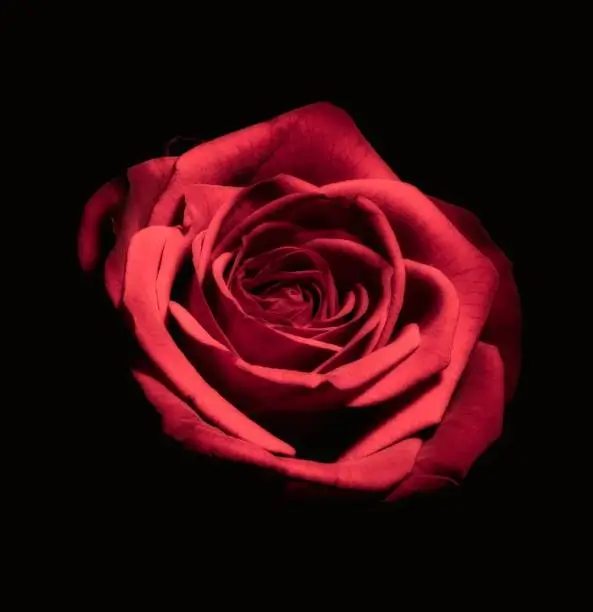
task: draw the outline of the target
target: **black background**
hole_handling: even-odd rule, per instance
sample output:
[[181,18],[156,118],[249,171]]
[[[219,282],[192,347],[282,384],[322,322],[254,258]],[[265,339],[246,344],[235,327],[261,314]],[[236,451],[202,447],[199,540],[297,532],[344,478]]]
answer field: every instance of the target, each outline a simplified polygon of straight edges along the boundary
[[[453,508],[479,518],[494,512],[513,515],[543,503],[539,477],[545,459],[537,424],[544,416],[530,394],[539,322],[534,287],[540,268],[532,245],[533,214],[541,202],[534,188],[544,171],[540,161],[545,139],[535,107],[541,98],[540,65],[518,56],[505,59],[496,52],[470,58],[466,46],[452,61],[441,58],[438,49],[419,67],[416,53],[400,56],[391,48],[355,51],[351,60],[326,43],[289,58],[278,52],[279,38],[249,54],[236,38],[229,62],[207,42],[195,42],[188,66],[180,67],[180,57],[189,58],[176,47],[158,43],[153,33],[148,49],[118,44],[130,33],[116,25],[118,45],[113,46],[110,28],[91,38],[87,27],[67,28],[63,23],[53,29],[50,41],[25,74],[27,98],[33,104],[19,145],[37,146],[45,193],[51,192],[53,254],[65,255],[59,313],[61,354],[57,392],[61,400],[60,477],[66,474],[66,489],[81,508],[115,516],[135,508],[193,504],[192,508],[227,508],[235,512],[266,499],[255,494],[239,472],[229,488],[224,466],[211,471],[160,433],[159,419],[127,375],[125,338],[101,291],[81,277],[75,258],[76,232],[83,205],[97,187],[132,164],[163,154],[167,142],[178,135],[207,140],[314,101],[327,100],[345,109],[378,152],[401,178],[426,192],[474,211],[514,265],[524,312],[524,366],[516,397],[508,408],[503,438],[474,466],[462,488],[453,494],[415,501],[413,507],[436,513]],[[43,30],[43,19],[37,14],[24,23]],[[15,31],[25,31],[21,14]],[[52,24],[61,22],[54,14]]]

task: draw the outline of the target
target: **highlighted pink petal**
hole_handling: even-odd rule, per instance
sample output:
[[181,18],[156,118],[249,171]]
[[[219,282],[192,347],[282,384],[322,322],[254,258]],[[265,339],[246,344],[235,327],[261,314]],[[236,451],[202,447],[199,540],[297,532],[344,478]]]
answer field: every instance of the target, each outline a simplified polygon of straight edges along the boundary
[[[294,449],[257,425],[222,397],[206,383],[175,344],[164,324],[154,288],[157,281],[164,251],[168,241],[175,241],[181,249],[185,247],[184,236],[176,228],[154,227],[142,230],[135,235],[130,243],[125,278],[123,304],[132,318],[137,340],[151,361],[182,397],[199,412],[201,416],[228,433],[259,445],[273,452],[290,455],[295,453]],[[175,251],[171,248],[167,251],[171,254]]]

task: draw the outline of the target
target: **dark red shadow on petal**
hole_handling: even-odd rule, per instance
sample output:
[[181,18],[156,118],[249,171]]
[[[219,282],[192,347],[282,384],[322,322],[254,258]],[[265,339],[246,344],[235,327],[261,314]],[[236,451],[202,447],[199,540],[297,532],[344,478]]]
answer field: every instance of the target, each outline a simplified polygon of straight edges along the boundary
[[320,253],[328,261],[333,273],[337,287],[349,288],[363,283],[372,299],[368,308],[369,316],[365,318],[363,324],[336,355],[329,358],[317,369],[322,372],[327,372],[363,356],[377,348],[380,336],[388,319],[391,296],[393,270],[382,257],[363,245],[342,239],[328,238],[318,238],[308,242],[305,246]]
[[325,463],[295,458],[278,457],[257,445],[228,435],[205,422],[179,397],[168,388],[148,373],[136,370],[135,375],[149,400],[163,416],[163,425],[167,433],[179,441],[188,449],[201,454],[229,461],[255,465],[265,470],[270,470],[287,479],[318,483],[338,488],[374,492],[386,491],[402,480],[412,469],[418,452],[422,444],[420,439],[405,440],[371,456],[357,460]]
[[[382,210],[366,197],[326,197],[324,189],[320,195],[312,195],[308,197],[288,197],[272,202],[249,217],[220,244],[217,249],[230,248],[240,239],[245,231],[247,236],[255,233],[261,242],[260,226],[276,224],[278,235],[292,243],[305,245],[318,239],[343,240],[364,246],[381,256],[392,269],[391,285],[386,319],[376,341],[377,346],[384,346],[390,337],[403,303],[405,279],[405,270],[399,246],[387,219]],[[243,250],[250,247],[243,242]]]
[[[242,237],[240,246],[225,278],[231,289],[245,311],[255,317],[263,316],[261,300],[250,292],[259,276],[257,265],[269,259],[275,260],[277,251],[293,246],[302,248],[303,244],[316,238],[336,238],[360,242],[355,236],[341,230],[308,230],[292,223],[276,221],[262,223]],[[280,330],[305,337],[313,337],[336,344],[344,344],[352,335],[351,331],[356,328],[356,324],[366,313],[369,301],[367,292],[362,284],[358,284],[347,290],[343,287],[341,292],[337,292],[333,278],[333,273],[324,260],[320,263],[312,262],[312,267],[323,271],[322,281],[310,284],[308,288],[315,305],[313,318],[309,321],[305,320],[298,326],[275,313],[266,312],[267,320]],[[334,309],[340,308],[333,314],[328,314]],[[259,274],[264,274],[266,270],[261,270]]]
[[[217,231],[217,239],[214,243],[218,245],[226,241],[227,236],[234,232],[236,228],[252,215],[259,211],[270,203],[289,196],[306,195],[314,195],[319,193],[318,189],[313,185],[287,174],[280,174],[271,180],[260,182],[244,189],[220,220],[220,225]],[[228,249],[217,249],[216,254]]]
[[[306,337],[310,337],[327,342],[343,346],[351,339],[364,323],[364,317],[368,314],[369,302],[368,293],[362,285],[357,283],[354,287],[354,291],[348,293],[343,302],[343,308],[333,317],[329,317],[317,323],[313,322],[305,327],[293,329],[293,333]],[[277,329],[284,331],[291,331],[288,326],[276,325]]]
[[216,212],[209,225],[205,236],[202,250],[203,256],[201,262],[196,262],[198,279],[202,282],[209,267],[214,259],[223,252],[234,248],[221,248],[221,243],[226,243],[229,235],[234,235],[237,227],[241,225],[246,218],[257,214],[259,210],[269,202],[269,198],[302,198],[307,194],[316,193],[316,188],[293,177],[281,175],[272,180],[241,189],[236,195]]
[[192,244],[192,265],[188,272],[189,278],[189,288],[185,299],[181,299],[180,303],[186,307],[193,316],[205,329],[210,336],[236,353],[236,350],[220,326],[213,313],[210,305],[207,300],[201,283],[197,277],[196,270],[202,258],[202,253],[206,232],[202,232],[197,235]]
[[301,285],[304,281],[317,296],[317,309],[327,317],[333,317],[340,309],[340,299],[333,278],[331,270],[326,262],[316,251],[300,246],[282,246],[252,257],[244,261],[231,280],[231,290],[239,283],[243,292],[257,296],[263,293],[269,294],[270,285]]
[[230,253],[217,258],[212,267],[212,280],[209,276],[203,289],[215,319],[240,356],[251,364],[310,372],[339,350],[339,346],[309,338],[304,338],[278,331],[244,312],[224,281],[224,269],[230,260]]
[[[459,319],[452,344],[450,364],[442,370],[440,383],[418,402],[401,409],[345,456],[352,457],[372,453],[422,428],[431,426],[440,422],[472,351],[484,328],[497,289],[498,275],[492,263],[469,242],[429,199],[415,188],[400,182],[372,181],[351,181],[328,187],[327,192],[344,197],[363,194],[381,207],[396,232],[403,253],[415,261],[423,262],[441,271],[451,283],[459,300]],[[369,390],[366,398],[358,398],[355,405],[367,405],[372,401],[387,400],[392,391],[382,380],[377,383],[384,390],[379,394],[375,388]]]
[[405,305],[400,318],[400,324],[405,325],[414,322],[419,325],[421,341],[419,349],[412,357],[399,367],[387,373],[350,403],[353,408],[374,405],[390,400],[441,371],[450,363],[452,348],[459,317],[459,302],[453,285],[441,272],[429,266],[406,260],[407,280]]
[[[227,272],[231,278],[240,265],[242,254],[246,249],[245,238],[264,224],[277,224],[278,233],[290,232],[293,225],[305,231],[331,232],[336,230],[359,237],[362,243],[385,257],[392,268],[389,291],[384,292],[385,313],[381,312],[375,321],[377,328],[365,328],[365,334],[372,331],[369,341],[362,349],[362,353],[385,345],[391,337],[403,300],[405,270],[399,248],[384,213],[369,198],[359,197],[342,198],[328,197],[309,185],[307,190],[300,186],[294,186],[295,192],[262,205],[259,200],[252,206],[248,190],[217,215],[207,232],[202,253],[202,258],[197,267],[198,279],[203,282],[209,265],[223,253],[239,251],[236,262]],[[285,182],[288,177],[279,177],[270,183],[273,187],[278,182]],[[253,187],[254,192],[268,188],[268,183]],[[340,360],[347,359],[352,347],[341,355]],[[347,291],[350,287],[342,287]]]
[[374,416],[370,411],[353,411],[344,408],[350,398],[369,382],[375,380],[384,370],[405,360],[418,347],[419,337],[417,327],[412,325],[401,333],[398,341],[368,356],[356,364],[351,364],[325,375],[262,367],[247,363],[222,344],[213,339],[192,315],[179,304],[170,303],[171,318],[169,329],[177,344],[209,384],[231,403],[268,430],[292,444],[297,450],[297,456],[332,462],[360,436],[361,432]]
[[387,500],[392,501],[421,492],[432,491],[449,484],[456,484],[462,481],[473,464],[500,435],[502,430],[504,402],[503,391],[503,370],[501,358],[496,347],[479,342],[474,349],[465,372],[453,397],[449,408],[442,422],[430,439],[424,443],[411,473],[391,493]]

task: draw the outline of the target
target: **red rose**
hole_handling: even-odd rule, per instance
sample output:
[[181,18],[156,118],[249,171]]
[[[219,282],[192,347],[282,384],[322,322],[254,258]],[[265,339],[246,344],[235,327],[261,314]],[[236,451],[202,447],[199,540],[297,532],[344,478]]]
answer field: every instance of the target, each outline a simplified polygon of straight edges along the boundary
[[105,219],[112,219],[116,240],[104,263],[105,286],[112,301],[125,315],[144,356],[132,369],[146,396],[161,414],[165,431],[193,451],[232,461],[256,465],[285,479],[287,493],[343,490],[380,493],[387,500],[461,481],[476,458],[500,435],[504,404],[514,392],[519,368],[519,302],[510,264],[471,213],[427,196],[399,179],[370,146],[344,111],[320,102],[197,146],[181,156],[154,159],[128,169],[126,178],[108,182],[90,199],[83,216],[78,240],[81,265],[88,272],[103,264],[100,231]]

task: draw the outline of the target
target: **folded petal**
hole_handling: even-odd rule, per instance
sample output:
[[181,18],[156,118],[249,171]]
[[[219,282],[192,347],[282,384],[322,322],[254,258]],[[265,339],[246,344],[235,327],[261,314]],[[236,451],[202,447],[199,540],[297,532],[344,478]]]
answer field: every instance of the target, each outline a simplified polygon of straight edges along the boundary
[[[374,431],[368,439],[363,441],[346,456],[350,456],[371,453],[414,431],[440,422],[455,387],[466,365],[470,354],[481,334],[486,321],[497,289],[498,277],[496,270],[490,261],[464,237],[430,200],[415,188],[402,182],[368,180],[364,181],[350,181],[327,187],[326,191],[331,194],[352,198],[356,194],[365,196],[381,208],[389,220],[397,236],[404,257],[429,265],[441,271],[451,281],[459,300],[459,319],[453,342],[450,363],[442,372],[438,383],[426,396],[429,402],[420,397],[404,408],[397,406],[397,413]],[[388,399],[391,393],[386,385],[380,394],[377,389],[370,389],[366,398],[362,397],[352,404],[361,406]],[[426,407],[417,408],[417,402],[426,402]]]
[[402,316],[405,321],[416,322],[420,330],[420,346],[418,351],[408,360],[397,368],[387,372],[372,385],[367,388],[348,404],[352,407],[361,407],[378,404],[395,398],[443,370],[450,364],[459,320],[459,300],[453,285],[442,272],[430,266],[406,260],[406,301]]
[[412,471],[395,489],[386,500],[393,501],[417,492],[437,489],[448,484],[457,484],[461,482],[475,461],[500,435],[502,428],[504,402],[503,391],[503,369],[501,359],[496,347],[480,342],[476,346],[445,416],[431,439],[424,443]]
[[[387,319],[392,298],[391,291],[391,282],[393,270],[384,259],[363,245],[342,239],[327,239],[319,238],[306,243],[304,247],[317,251],[328,261],[338,288],[346,289],[363,282],[372,297],[371,312],[360,328],[341,350],[318,367],[319,371],[328,371],[368,353],[375,349],[379,338]],[[366,346],[362,345],[365,340]]]
[[283,246],[249,258],[240,265],[240,270],[235,273],[243,288],[253,293],[263,286],[273,283],[300,283],[308,281],[310,286],[315,288],[320,302],[319,307],[326,317],[334,316],[339,309],[339,298],[334,281],[331,269],[322,256],[314,250],[305,247]]
[[353,291],[348,292],[341,309],[334,316],[313,321],[305,327],[293,328],[281,325],[275,325],[276,329],[305,337],[309,337],[343,346],[352,338],[363,323],[363,319],[367,314],[370,301],[366,289],[360,284],[356,284]]
[[173,157],[163,157],[144,162],[128,169],[127,176],[129,184],[128,195],[122,210],[115,244],[106,261],[105,268],[105,281],[107,292],[116,306],[120,303],[128,249],[133,236],[140,230],[148,226],[153,209],[158,199],[168,186],[172,176],[177,158]]
[[244,289],[239,279],[239,283],[236,274],[230,286],[231,293],[234,295],[238,303],[243,311],[257,319],[266,320],[268,324],[273,325],[278,327],[283,325],[287,327],[283,331],[293,332],[294,328],[288,317],[279,312],[275,312],[267,307],[270,300],[264,300],[252,294]]
[[394,367],[410,356],[419,346],[420,338],[418,327],[412,324],[402,330],[396,341],[354,363],[348,364],[325,374],[255,365],[246,361],[212,337],[188,311],[176,302],[170,302],[170,312],[179,327],[176,336],[178,343],[192,362],[196,364],[209,382],[238,407],[243,408],[247,413],[254,414],[276,411],[286,414],[297,409],[303,411],[328,410],[345,404],[348,394],[334,394],[334,390],[351,392],[358,389],[388,369]]
[[[331,270],[325,261],[313,251],[306,251],[303,246],[306,242],[319,237],[331,237],[356,240],[354,236],[340,230],[309,230],[289,222],[273,221],[259,224],[243,236],[226,279],[232,291],[246,311],[255,316],[260,312],[263,300],[246,292],[243,287],[252,288],[261,283],[266,275],[275,274],[277,269],[286,268],[282,263],[288,255],[295,256],[304,252],[310,261],[308,266],[303,266],[303,270],[310,268],[322,274],[321,282],[314,282],[307,285],[309,298],[317,304],[317,311],[312,319],[303,321],[300,328],[293,332],[306,337],[312,337],[319,333],[331,331],[332,327],[340,326],[355,308],[357,295],[352,291],[345,291],[344,302],[340,305]],[[269,321],[281,326],[287,326],[283,331],[290,331],[294,326],[288,321],[274,315]],[[288,276],[282,279],[289,280]]]
[[[316,450],[311,448],[320,437],[324,437],[324,453],[330,452],[337,445],[334,456],[348,443],[340,441],[342,429],[332,432],[332,420],[337,421],[352,390],[336,388],[324,375],[314,373],[259,366],[249,363],[209,336],[199,323],[181,305],[171,302],[170,307],[171,317],[169,329],[178,346],[209,384],[231,403],[267,430],[293,446],[299,456],[311,456]],[[328,421],[331,439],[327,439]]]
[[237,231],[245,219],[252,216],[271,202],[288,198],[294,198],[298,200],[318,191],[314,186],[289,176],[281,175],[271,180],[265,181],[243,189],[236,193],[234,197],[217,210],[209,225],[203,244],[203,258],[197,270],[198,279],[202,281],[211,262],[223,252],[234,250],[225,247],[235,240],[240,240],[244,235],[241,230]]
[[418,326],[414,324],[409,324],[401,330],[396,339],[386,346],[376,350],[355,361],[332,370],[326,374],[327,379],[337,388],[345,390],[358,390],[377,377],[389,370],[393,370],[406,360],[411,360],[410,356],[420,347],[421,338]]
[[204,290],[215,319],[240,356],[248,362],[258,365],[306,371],[312,370],[340,350],[339,346],[309,338],[305,338],[279,331],[244,312],[237,300],[230,291],[224,280],[224,270],[230,260],[231,254],[227,253],[220,256],[212,266],[212,284]]
[[332,463],[321,463],[302,459],[277,457],[255,444],[229,436],[206,423],[179,397],[159,381],[141,370],[134,373],[148,399],[162,415],[164,431],[179,441],[188,449],[198,453],[226,460],[255,465],[289,478],[347,489],[366,491],[385,491],[401,481],[412,469],[422,441],[416,438],[403,441],[369,457],[357,460]]
[[[202,284],[195,273],[191,278],[188,293],[187,306],[189,311],[200,323],[205,329],[209,335],[236,353],[236,350],[227,336],[220,326],[213,313],[210,305],[207,300],[203,290]],[[198,269],[203,258],[203,249],[206,232],[202,230],[194,239],[191,246],[192,252],[192,257],[194,272]]]
[[[210,238],[213,244],[212,258],[218,257],[222,252],[231,251],[241,246],[239,258],[246,251],[251,240],[256,240],[258,248],[265,239],[260,232],[267,226],[273,234],[267,241],[281,238],[292,244],[304,244],[321,236],[335,240],[344,240],[345,235],[357,236],[358,241],[347,241],[357,244],[362,244],[382,257],[391,267],[390,288],[385,321],[381,323],[377,338],[373,338],[374,346],[381,347],[389,341],[403,303],[405,279],[405,270],[400,249],[385,213],[368,198],[351,194],[347,197],[334,197],[331,185],[321,190],[288,194],[254,210],[250,214],[241,216],[240,221],[229,226],[229,232],[220,232]],[[305,237],[308,232],[319,232],[317,236]],[[198,276],[202,279],[203,269]],[[212,234],[216,227],[213,223]],[[342,235],[335,236],[336,231]]]
[[316,206],[322,197],[316,188],[302,189],[296,187],[285,195],[270,200],[257,199],[256,204],[252,204],[253,194],[270,187],[276,187],[294,179],[282,176],[270,181],[255,186],[216,216],[207,237],[208,243],[212,245],[212,260],[224,252],[231,251],[240,246],[255,228],[265,223],[287,223],[291,226],[300,225],[290,216],[289,211],[297,209],[302,212],[307,207]]
[[[384,258],[391,267],[393,272],[391,280],[390,302],[388,308],[386,321],[377,340],[377,348],[385,346],[391,337],[403,304],[405,280],[405,269],[399,244],[387,218],[383,211],[371,200],[363,196],[359,196],[350,201],[346,197],[346,201],[350,206],[350,215],[356,223],[348,229],[362,238],[362,243],[371,248]],[[326,194],[331,193],[331,189],[323,188],[322,193]],[[356,210],[357,215],[353,215]]]
[[81,220],[78,236],[78,256],[83,271],[89,272],[96,268],[102,255],[101,235],[105,220],[118,208],[124,203],[127,195],[127,187],[121,179],[115,179],[103,185],[90,199],[85,206]]
[[184,191],[185,207],[184,205],[183,226],[186,228],[192,228],[196,233],[206,229],[217,211],[234,198],[235,198],[241,189],[238,188],[214,185],[197,184],[193,185],[188,185]]
[[361,238],[343,229],[333,229],[329,228],[315,229],[304,227],[294,222],[286,221],[265,221],[256,225],[244,233],[240,238],[240,243],[235,264],[230,272],[231,276],[243,261],[280,247],[293,246],[301,246],[305,243],[316,238],[340,238],[362,243]]
[[332,315],[316,316],[310,325],[313,329],[325,331],[335,329],[346,317],[352,313],[352,317],[356,317],[356,311],[358,303],[365,300],[362,295],[365,290],[361,284],[356,283],[353,290],[347,292],[339,310]]
[[181,184],[202,183],[230,185],[244,185],[271,178],[281,173],[292,175],[316,185],[322,185],[351,178],[370,178],[393,179],[397,178],[362,135],[346,112],[325,101],[306,106],[202,144],[190,150],[180,157],[175,180]]
[[432,201],[470,242],[489,258],[496,268],[499,276],[499,284],[481,339],[487,343],[497,346],[504,364],[505,382],[505,401],[509,401],[513,395],[518,381],[521,361],[521,310],[520,299],[514,278],[512,264],[486,231],[477,217],[470,211],[435,198],[431,197]]
[[467,337],[467,322],[461,321],[458,299],[451,282],[436,269],[414,262],[406,262],[411,285],[420,284],[420,295],[425,294],[431,296],[427,302],[429,308],[419,321],[421,340],[420,347],[411,357],[382,377],[348,404],[352,407],[362,407],[381,403],[381,414],[387,417],[359,439],[342,457],[351,458],[364,456],[439,423],[448,405],[459,378],[457,372],[463,369],[474,345]]
[[160,268],[170,269],[165,257],[177,257],[176,248],[183,250],[188,248],[186,237],[177,228],[151,227],[136,233],[130,243],[126,268],[123,304],[132,319],[136,338],[148,357],[181,397],[186,398],[187,403],[199,412],[201,416],[230,434],[255,443],[274,452],[285,454],[294,454],[294,449],[259,426],[238,410],[207,384],[175,344],[166,328],[161,309],[165,307],[162,294],[158,299],[156,289]]
[[259,420],[264,419],[267,425],[277,423],[284,429],[289,429],[297,414],[332,411],[343,406],[343,394],[338,393],[336,388],[329,385],[323,376],[315,373],[255,365],[248,362],[211,337],[195,318],[179,304],[171,301],[170,308],[172,324],[171,332],[177,343],[191,362],[197,367],[206,381],[230,402],[248,415]]
[[477,299],[478,293],[481,309],[487,311],[492,303],[498,280],[496,271],[490,260],[466,239],[429,198],[413,186],[399,181],[366,180],[362,181],[347,181],[325,187],[323,191],[329,196],[350,198],[363,197],[371,201],[383,211],[397,237],[404,258],[432,266],[442,271],[454,284],[462,302],[471,295]]

